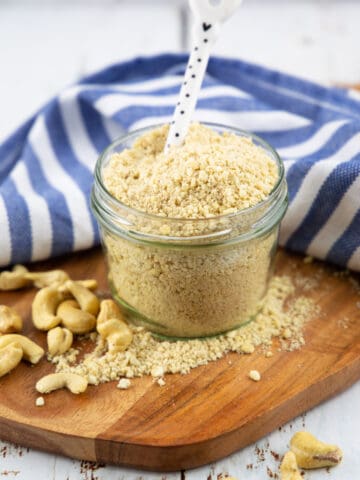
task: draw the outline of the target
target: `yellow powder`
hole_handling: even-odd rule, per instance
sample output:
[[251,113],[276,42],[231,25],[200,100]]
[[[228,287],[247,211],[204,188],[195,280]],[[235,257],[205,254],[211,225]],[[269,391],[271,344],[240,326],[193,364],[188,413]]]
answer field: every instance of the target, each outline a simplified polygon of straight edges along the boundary
[[278,178],[278,169],[276,164],[263,148],[254,145],[251,139],[230,133],[220,134],[204,125],[192,124],[181,147],[171,147],[167,153],[163,152],[169,126],[164,126],[145,134],[136,141],[132,148],[113,155],[104,173],[105,184],[112,195],[122,202],[138,210],[165,217],[193,219],[206,218],[235,212],[257,204],[266,198],[273,188]]
[[216,337],[199,340],[178,341],[174,342],[161,341],[153,337],[150,332],[138,327],[132,327],[134,335],[132,343],[125,352],[118,353],[114,355],[106,351],[106,346],[102,339],[98,338],[95,349],[76,364],[76,352],[73,348],[70,353],[51,359],[56,365],[56,372],[71,372],[85,376],[92,385],[118,379],[122,377],[132,378],[147,375],[152,375],[157,378],[167,373],[175,373],[188,374],[191,369],[218,359],[222,357],[228,352],[236,352],[240,354],[248,354],[254,351],[256,347],[262,346],[268,351],[271,346],[273,337],[281,337],[285,328],[289,333],[289,337],[281,340],[283,349],[290,350],[299,349],[304,342],[302,331],[305,322],[311,318],[318,311],[313,301],[303,296],[294,296],[295,287],[289,276],[275,276],[271,281],[262,310],[254,321],[238,329]]
[[[162,153],[169,127],[164,126],[145,134],[136,140],[131,148],[111,156],[103,174],[105,184],[112,195],[133,208],[162,217],[186,219],[186,224],[161,218],[160,227],[154,220],[130,215],[131,230],[166,235],[164,243],[142,243],[104,228],[102,234],[108,258],[109,278],[113,296],[126,307],[132,320],[156,333],[169,337],[199,337],[223,333],[248,321],[259,309],[266,289],[278,234],[278,222],[269,226],[267,233],[245,241],[237,241],[241,233],[248,232],[253,224],[258,224],[264,212],[249,213],[249,217],[238,220],[218,216],[243,210],[266,199],[278,180],[279,175],[277,163],[263,148],[255,145],[250,138],[227,133],[222,134],[199,124],[192,124],[183,146],[170,148],[167,154]],[[167,236],[198,238],[210,233],[216,235],[207,237],[199,247],[199,240],[187,241],[185,248],[167,242]],[[205,244],[217,241],[211,248]],[[204,224],[198,220],[209,219]]]

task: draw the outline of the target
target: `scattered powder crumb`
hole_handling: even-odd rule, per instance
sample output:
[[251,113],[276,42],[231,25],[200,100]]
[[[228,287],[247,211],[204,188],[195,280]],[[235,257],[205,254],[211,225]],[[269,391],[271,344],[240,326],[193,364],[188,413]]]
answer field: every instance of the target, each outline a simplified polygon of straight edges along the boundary
[[[158,340],[149,332],[140,327],[131,326],[133,333],[133,341],[126,351],[114,354],[106,351],[106,345],[99,335],[94,350],[86,354],[76,363],[77,353],[73,351],[53,358],[52,362],[56,364],[56,371],[77,373],[86,377],[94,384],[117,380],[122,377],[130,378],[151,375],[157,379],[168,373],[176,373],[187,374],[191,369],[219,359],[229,352],[248,353],[254,351],[255,347],[262,346],[267,349],[271,348],[273,337],[279,337],[281,349],[290,351],[300,348],[304,343],[302,330],[305,323],[318,313],[318,308],[311,299],[300,295],[294,295],[296,287],[289,276],[275,276],[270,281],[269,288],[262,309],[254,320],[248,324],[238,329],[216,337],[171,342]],[[290,337],[286,339],[281,338],[285,329],[290,331]]]
[[45,405],[45,401],[43,397],[41,396],[36,398],[35,404],[37,407],[41,407]]
[[282,338],[287,339],[291,338],[292,334],[290,329],[289,328],[285,328],[283,332],[282,333]]
[[347,329],[349,328],[349,323],[350,321],[348,317],[344,316],[344,317],[338,320],[337,323],[337,324],[340,328]]
[[346,269],[344,270],[337,270],[333,272],[333,276],[336,277],[341,278],[345,278],[350,276],[350,271]]
[[91,332],[89,335],[90,340],[92,341],[96,341],[96,336],[97,336],[96,332]]
[[306,256],[305,258],[304,256],[303,263],[308,264],[313,263],[314,259],[312,256]]
[[248,375],[250,379],[256,382],[260,381],[261,379],[261,374],[256,370],[251,370]]
[[303,292],[310,292],[319,287],[320,282],[323,278],[324,272],[322,269],[318,269],[314,272],[313,272],[311,277],[301,275],[297,274],[294,275],[294,281],[295,285],[303,290]]
[[121,378],[117,385],[117,388],[126,390],[127,389],[130,387],[131,383],[129,379],[125,378]]
[[360,283],[355,277],[351,276],[349,278],[349,282],[353,289],[354,289],[356,293],[360,294]]
[[161,377],[165,374],[164,369],[162,366],[154,366],[156,367],[152,368],[151,372],[150,372],[153,377]]
[[273,355],[272,351],[268,351],[265,353],[265,357],[268,358],[274,357],[273,356]]
[[166,383],[164,379],[163,378],[159,378],[158,380],[157,378],[157,384],[161,387],[166,385]]

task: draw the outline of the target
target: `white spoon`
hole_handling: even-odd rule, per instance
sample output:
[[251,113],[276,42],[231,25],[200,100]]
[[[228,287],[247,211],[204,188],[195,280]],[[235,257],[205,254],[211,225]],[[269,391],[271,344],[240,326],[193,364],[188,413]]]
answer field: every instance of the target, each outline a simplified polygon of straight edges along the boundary
[[211,49],[219,34],[221,25],[227,18],[233,14],[243,0],[188,0],[195,19],[193,41],[193,45],[187,66],[177,105],[174,112],[173,120],[170,127],[165,148],[165,153],[171,145],[181,145],[185,137],[193,115],[208,62]]

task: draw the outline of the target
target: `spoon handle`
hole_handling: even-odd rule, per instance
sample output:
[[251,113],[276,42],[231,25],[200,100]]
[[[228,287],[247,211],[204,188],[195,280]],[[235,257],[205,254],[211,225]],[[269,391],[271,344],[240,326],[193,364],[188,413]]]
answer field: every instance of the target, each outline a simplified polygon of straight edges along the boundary
[[195,19],[193,35],[193,43],[183,82],[180,91],[179,98],[170,127],[165,147],[165,154],[171,145],[177,146],[182,144],[186,134],[193,115],[208,62],[212,46],[217,39],[220,31],[220,26],[236,9],[241,4],[242,0],[220,0],[217,2],[211,2],[211,0],[189,0],[190,6],[194,14]]
[[171,145],[181,145],[185,137],[194,112],[211,51],[213,45],[216,41],[219,31],[219,24],[208,24],[205,22],[195,22],[194,29],[193,43],[184,78],[181,88],[177,105],[176,105],[172,123],[171,123],[166,144],[165,153]]

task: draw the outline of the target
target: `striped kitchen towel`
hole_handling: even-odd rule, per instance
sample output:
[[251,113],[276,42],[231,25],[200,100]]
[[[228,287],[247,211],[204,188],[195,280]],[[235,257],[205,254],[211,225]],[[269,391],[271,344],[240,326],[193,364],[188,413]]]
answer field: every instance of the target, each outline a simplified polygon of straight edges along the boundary
[[[43,107],[0,146],[0,266],[18,262],[28,262],[90,247],[99,243],[99,233],[89,207],[94,165],[99,154],[111,141],[128,130],[170,120],[187,59],[186,55],[161,55],[117,64],[84,79],[76,85],[67,88]],[[196,119],[226,124],[254,132],[267,140],[278,150],[286,165],[290,204],[282,225],[280,243],[291,249],[360,271],[360,101],[346,92],[333,88],[327,88],[287,75],[237,60],[211,58],[197,108]]]

